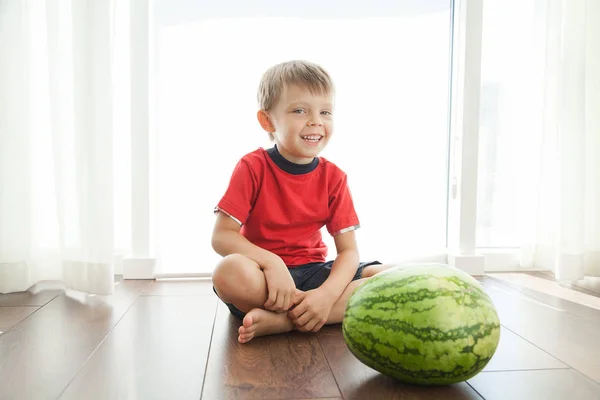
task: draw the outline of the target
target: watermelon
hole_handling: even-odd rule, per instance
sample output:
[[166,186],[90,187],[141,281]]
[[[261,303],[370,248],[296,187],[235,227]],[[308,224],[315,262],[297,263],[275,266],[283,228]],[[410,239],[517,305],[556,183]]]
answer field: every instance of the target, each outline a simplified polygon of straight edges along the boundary
[[355,289],[349,300],[342,323],[342,331],[346,345],[358,360],[377,371],[406,383],[421,385],[447,385],[464,381],[478,374],[488,363],[496,351],[500,337],[500,322],[493,303],[478,281],[466,273],[449,265],[429,263],[398,266],[377,274]]

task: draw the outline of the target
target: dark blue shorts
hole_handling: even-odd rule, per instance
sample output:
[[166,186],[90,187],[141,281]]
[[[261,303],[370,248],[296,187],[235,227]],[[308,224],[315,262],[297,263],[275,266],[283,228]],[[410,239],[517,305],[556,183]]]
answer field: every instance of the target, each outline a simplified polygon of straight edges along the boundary
[[[297,289],[304,291],[308,291],[320,287],[326,280],[329,276],[334,261],[321,262],[306,264],[288,269],[293,279]],[[373,261],[369,262],[360,262],[356,273],[352,280],[353,281],[361,278],[363,269],[368,266],[373,265],[381,265],[382,263],[378,261]],[[230,303],[225,303],[233,315],[243,320],[245,313]],[[217,292],[213,286],[213,291]]]

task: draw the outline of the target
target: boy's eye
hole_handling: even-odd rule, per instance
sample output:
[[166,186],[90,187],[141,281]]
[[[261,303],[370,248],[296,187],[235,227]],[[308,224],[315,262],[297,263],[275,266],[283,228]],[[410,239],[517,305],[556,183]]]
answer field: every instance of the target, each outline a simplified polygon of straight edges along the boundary
[[299,113],[303,113],[306,111],[302,109],[294,109],[293,112],[296,113],[301,114]]
[[322,114],[325,115],[330,115],[333,114],[329,111],[322,111]]

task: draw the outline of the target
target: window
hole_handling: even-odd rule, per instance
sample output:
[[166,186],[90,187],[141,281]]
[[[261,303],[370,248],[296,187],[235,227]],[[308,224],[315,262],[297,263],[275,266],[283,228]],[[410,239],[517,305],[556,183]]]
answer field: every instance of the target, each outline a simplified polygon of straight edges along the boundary
[[[334,137],[323,154],[347,172],[362,228],[357,232],[362,260],[395,261],[444,251],[446,244],[448,166],[448,126],[451,32],[451,0],[419,2],[415,0],[362,2],[308,1],[297,7],[295,3],[267,1],[249,3],[240,0],[221,3],[155,0],[156,36],[156,97],[158,106],[155,162],[159,201],[154,214],[160,272],[211,272],[219,258],[209,245],[214,221],[212,210],[224,192],[235,163],[242,155],[259,147],[272,146],[256,119],[256,90],[262,72],[271,65],[289,59],[308,59],[320,63],[332,73],[337,87],[336,129]],[[323,229],[331,258],[336,255],[333,241]]]
[[533,192],[539,171],[542,141],[546,36],[545,35],[546,12],[541,1],[509,1],[489,0],[484,3],[483,18],[481,75],[482,79],[481,93],[477,236],[477,247],[500,248],[519,247],[522,243],[520,236],[523,225],[519,222],[527,220],[531,216],[533,209],[528,202],[535,197]]

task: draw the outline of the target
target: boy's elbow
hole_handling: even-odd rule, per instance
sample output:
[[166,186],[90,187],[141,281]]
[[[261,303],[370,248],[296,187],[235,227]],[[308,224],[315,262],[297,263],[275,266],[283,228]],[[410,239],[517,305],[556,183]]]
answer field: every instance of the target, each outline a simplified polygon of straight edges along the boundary
[[212,234],[211,241],[211,245],[214,251],[218,254],[224,257],[232,252],[231,245],[234,239],[231,235],[231,231],[224,229],[214,230],[216,231]]
[[232,219],[222,213],[218,213],[217,220],[213,229],[211,240],[211,245],[214,251],[222,256],[226,256],[230,251],[231,245],[231,241],[235,239],[235,236],[231,236],[233,232],[239,232],[240,226]]
[[213,250],[219,254],[222,254],[222,237],[221,232],[217,231],[212,234],[211,241],[211,245]]

